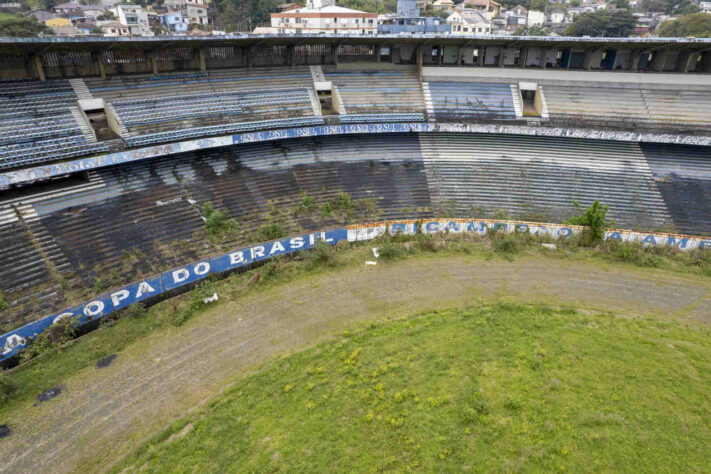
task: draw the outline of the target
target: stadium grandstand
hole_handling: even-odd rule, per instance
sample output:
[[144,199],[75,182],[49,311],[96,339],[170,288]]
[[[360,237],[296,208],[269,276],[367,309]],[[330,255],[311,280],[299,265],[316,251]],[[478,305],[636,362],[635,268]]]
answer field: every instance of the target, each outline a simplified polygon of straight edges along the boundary
[[[711,39],[654,38],[644,39],[419,35],[249,35],[130,38],[0,38],[0,366],[0,425],[0,472],[268,471],[503,470],[708,471],[708,427],[709,331],[692,325],[711,318]],[[609,206],[609,225],[595,247],[584,244],[585,228],[567,221],[602,203]],[[308,267],[324,255],[327,260],[357,255],[359,268]],[[234,378],[273,358],[277,363],[244,384]],[[304,278],[286,282],[266,273],[283,264]],[[340,339],[290,357],[280,357],[337,333]],[[526,239],[531,253],[514,262],[509,251]],[[265,261],[315,247],[314,251],[256,268]],[[349,333],[347,323],[369,321],[367,332]],[[616,260],[603,260],[605,251],[629,250]],[[470,242],[448,232],[477,232]],[[474,303],[467,313],[449,307]],[[361,244],[327,247],[320,242]]]
[[572,199],[588,206],[595,198],[607,203],[616,225],[635,230],[709,234],[711,230],[711,41],[700,39],[637,39],[410,36],[349,37],[339,36],[240,35],[221,38],[54,38],[0,39],[0,289],[8,305],[0,320],[4,333],[76,303],[79,298],[215,254],[219,248],[204,235],[202,207],[208,202],[240,223],[240,231],[220,245],[237,247],[279,214],[288,230],[314,231],[345,223],[340,217],[290,213],[307,193],[318,207],[344,192],[363,205],[346,223],[394,219],[418,219],[442,216],[485,217],[503,215],[522,220],[561,222],[573,213]]

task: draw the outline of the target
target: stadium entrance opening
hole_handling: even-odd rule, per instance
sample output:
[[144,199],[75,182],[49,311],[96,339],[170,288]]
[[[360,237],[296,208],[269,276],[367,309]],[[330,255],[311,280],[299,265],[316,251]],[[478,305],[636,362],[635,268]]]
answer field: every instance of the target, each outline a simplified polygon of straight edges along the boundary
[[519,86],[522,108],[523,117],[541,117],[542,104],[540,98],[540,94],[538,90],[538,86],[536,83],[526,82],[520,82]]

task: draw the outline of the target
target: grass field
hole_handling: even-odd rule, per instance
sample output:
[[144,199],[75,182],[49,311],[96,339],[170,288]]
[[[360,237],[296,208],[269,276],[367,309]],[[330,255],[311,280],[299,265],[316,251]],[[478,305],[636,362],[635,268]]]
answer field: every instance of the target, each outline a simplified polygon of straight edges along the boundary
[[601,471],[670,472],[707,470],[711,462],[708,440],[710,430],[711,339],[709,329],[653,320],[623,318],[610,314],[503,303],[430,313],[388,322],[382,321],[360,326],[332,341],[278,360],[237,383],[207,405],[145,444],[115,469],[131,468],[155,472],[176,471],[205,472],[285,470],[306,472],[361,471]]

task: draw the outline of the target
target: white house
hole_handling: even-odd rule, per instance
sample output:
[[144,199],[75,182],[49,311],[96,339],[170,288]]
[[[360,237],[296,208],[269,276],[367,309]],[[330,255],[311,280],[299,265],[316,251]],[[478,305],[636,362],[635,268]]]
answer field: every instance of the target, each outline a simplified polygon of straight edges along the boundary
[[451,25],[453,35],[466,35],[470,34],[487,35],[491,34],[491,22],[485,18],[481,12],[471,9],[457,9],[451,14],[446,19],[447,24]]
[[309,0],[306,7],[291,10],[280,13],[271,13],[271,26],[274,31],[285,33],[315,33],[350,34],[377,34],[378,14],[360,11],[334,5],[336,0]]
[[120,4],[109,10],[112,11],[117,18],[119,23],[128,27],[129,31],[132,36],[154,36],[149,24],[146,12],[142,7],[137,5]]
[[545,13],[540,11],[534,10],[529,10],[527,17],[527,27],[542,25],[545,23]]
[[711,1],[700,1],[698,5],[700,9],[700,12],[707,13],[711,13]]

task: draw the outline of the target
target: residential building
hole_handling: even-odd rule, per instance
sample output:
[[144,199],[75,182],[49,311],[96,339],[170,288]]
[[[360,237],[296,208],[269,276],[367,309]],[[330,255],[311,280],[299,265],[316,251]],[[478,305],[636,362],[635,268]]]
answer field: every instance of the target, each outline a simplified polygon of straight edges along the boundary
[[161,24],[165,25],[171,32],[179,33],[183,33],[187,31],[189,27],[189,23],[183,18],[182,11],[170,11],[160,16]]
[[[141,7],[137,5],[120,4],[111,9],[120,24],[128,27],[131,36],[154,36],[153,32],[151,31],[146,11]],[[123,36],[122,33],[116,36]]]
[[436,9],[440,9],[447,10],[449,11],[454,10],[455,6],[454,2],[451,0],[436,0],[432,3],[432,7]]
[[194,24],[205,25],[209,24],[209,9],[207,2],[198,0],[167,0],[163,3],[170,11],[181,10],[184,21],[189,24],[196,23]]
[[273,31],[284,33],[316,33],[351,34],[377,34],[378,14],[365,12],[347,8],[336,6],[334,0],[309,0],[306,7],[295,9],[285,12],[271,14],[271,26]]
[[456,9],[446,20],[447,24],[451,25],[453,35],[466,35],[470,34],[487,35],[491,34],[491,23],[480,11],[471,9]]
[[548,18],[548,22],[553,25],[559,25],[564,23],[566,19],[566,12],[561,9],[556,9],[549,13]]
[[102,32],[103,36],[112,37],[126,37],[131,36],[131,32],[128,26],[115,21],[105,21],[97,23]]
[[711,1],[702,1],[698,4],[700,11],[700,12],[707,13],[711,13]]
[[501,4],[493,0],[467,0],[463,3],[467,7],[479,11],[488,21],[499,15],[501,10]]
[[76,2],[71,2],[59,4],[52,7],[52,11],[59,14],[66,15],[71,15],[75,14],[80,15],[82,14],[82,4],[81,6],[78,1]]
[[398,0],[397,13],[393,14],[379,15],[377,33],[391,34],[410,33],[451,33],[451,27],[444,18],[428,17],[421,17],[419,8],[417,7],[416,0]]
[[534,10],[529,10],[527,17],[527,27],[543,25],[545,22],[545,13],[540,11]]

